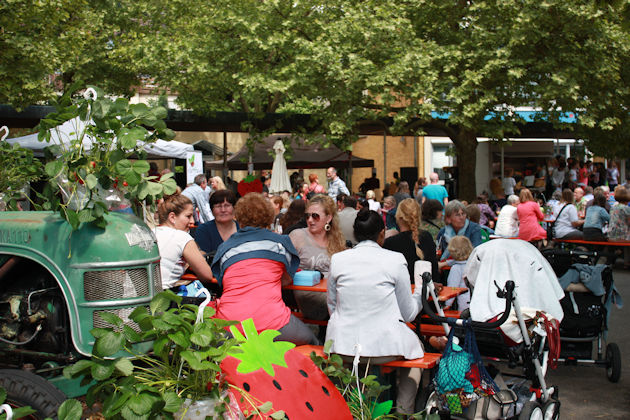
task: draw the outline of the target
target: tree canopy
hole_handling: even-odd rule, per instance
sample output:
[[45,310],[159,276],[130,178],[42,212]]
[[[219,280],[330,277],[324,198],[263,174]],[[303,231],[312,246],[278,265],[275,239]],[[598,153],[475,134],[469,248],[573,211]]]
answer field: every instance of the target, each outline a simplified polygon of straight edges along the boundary
[[[345,148],[356,138],[362,123],[393,117],[393,127],[383,127],[391,133],[419,133],[429,124],[443,129],[453,141],[460,169],[460,196],[469,198],[475,194],[474,164],[478,136],[500,139],[518,133],[519,116],[513,112],[521,106],[539,110],[538,118],[564,128],[560,118],[567,112],[575,113],[594,150],[627,122],[628,86],[627,80],[629,43],[626,2],[583,0],[509,0],[469,1],[402,0],[394,2],[346,0],[327,1],[255,0],[206,2],[199,0],[100,0],[92,2],[73,0],[63,3],[83,12],[64,20],[62,7],[53,8],[52,18],[46,20],[43,2],[37,2],[36,10],[10,16],[1,8],[4,36],[0,60],[3,79],[0,101],[23,104],[44,98],[51,90],[40,77],[55,72],[101,85],[95,79],[106,81],[105,89],[115,93],[125,92],[143,75],[162,88],[176,92],[181,106],[206,116],[216,111],[245,111],[255,116],[265,112],[304,112],[312,114],[327,139]],[[16,21],[36,28],[31,36]],[[43,64],[36,61],[43,49],[47,54]]]

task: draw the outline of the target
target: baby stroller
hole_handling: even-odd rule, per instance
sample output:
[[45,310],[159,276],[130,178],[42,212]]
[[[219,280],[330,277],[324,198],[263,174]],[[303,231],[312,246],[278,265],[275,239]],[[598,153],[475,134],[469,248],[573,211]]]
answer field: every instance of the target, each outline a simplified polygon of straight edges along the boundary
[[[544,418],[553,420],[559,417],[560,403],[557,398],[558,392],[557,387],[547,385],[545,377],[548,368],[559,351],[557,323],[552,320],[562,320],[562,310],[559,301],[563,293],[549,264],[531,244],[517,240],[497,239],[480,245],[473,251],[466,268],[466,277],[475,287],[472,295],[469,320],[435,316],[427,302],[424,309],[431,318],[455,328],[446,351],[454,337],[465,338],[465,346],[475,352],[469,342],[469,336],[476,337],[479,355],[475,358],[498,361],[507,361],[510,368],[521,366],[523,374],[500,373],[491,365],[486,374],[483,363],[478,363],[482,378],[493,378],[495,383],[485,387],[485,394],[475,400],[474,396],[466,409],[454,412],[451,405],[446,405],[439,384],[441,364],[434,382],[435,390],[429,397],[426,406],[429,412],[435,412],[455,418],[474,419],[478,418],[491,419],[507,418],[516,419]],[[532,306],[538,307],[528,325],[528,315]],[[427,290],[432,288],[431,281],[427,278]],[[545,297],[538,296],[538,292],[542,293]]]
[[[543,255],[549,261],[565,290],[565,296],[561,302],[565,316],[560,326],[561,350],[559,361],[569,364],[593,365],[606,368],[607,379],[614,383],[619,381],[621,374],[621,354],[618,345],[612,342],[607,342],[604,350],[608,327],[608,316],[612,303],[616,302],[618,296],[615,289],[612,270],[610,266],[595,263],[601,255],[597,252],[589,251],[554,249],[543,250]],[[585,279],[589,287],[584,286],[582,281],[573,284],[569,281]],[[596,358],[593,358],[593,343],[597,343]]]

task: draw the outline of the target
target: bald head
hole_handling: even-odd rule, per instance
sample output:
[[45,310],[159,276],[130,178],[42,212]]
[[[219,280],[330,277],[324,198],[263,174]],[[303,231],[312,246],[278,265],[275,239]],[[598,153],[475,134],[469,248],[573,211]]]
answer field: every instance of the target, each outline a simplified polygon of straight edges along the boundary
[[430,174],[429,178],[431,183],[434,184],[438,183],[439,179],[439,175],[435,172],[434,172]]
[[574,189],[574,197],[576,202],[580,200],[581,200],[584,195],[584,191],[582,188],[578,187]]

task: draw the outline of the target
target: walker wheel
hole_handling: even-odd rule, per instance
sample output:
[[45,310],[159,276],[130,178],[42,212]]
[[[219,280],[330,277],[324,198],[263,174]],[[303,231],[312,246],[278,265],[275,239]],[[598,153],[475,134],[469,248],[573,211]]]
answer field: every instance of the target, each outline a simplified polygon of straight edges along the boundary
[[606,360],[607,366],[606,370],[608,381],[615,383],[619,381],[621,374],[621,355],[619,347],[616,343],[609,343],[606,348]]
[[543,410],[544,420],[555,420],[559,419],[560,406],[560,402],[552,399],[546,402],[543,406]]
[[544,414],[543,409],[539,403],[535,401],[527,401],[524,405],[522,410],[518,418],[520,420],[544,420],[545,418]]

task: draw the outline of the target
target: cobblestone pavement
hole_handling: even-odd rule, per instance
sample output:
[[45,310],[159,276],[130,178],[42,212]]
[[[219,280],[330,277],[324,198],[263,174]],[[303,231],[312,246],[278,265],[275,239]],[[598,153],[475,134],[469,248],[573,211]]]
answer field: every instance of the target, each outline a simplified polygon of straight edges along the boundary
[[630,271],[621,269],[619,264],[614,270],[614,279],[616,287],[625,300],[625,305],[622,309],[612,308],[609,324],[608,342],[616,343],[621,350],[622,367],[621,380],[615,384],[608,381],[605,368],[584,365],[574,366],[561,365],[554,371],[549,371],[547,378],[550,383],[558,386],[561,405],[561,419],[630,419]]

